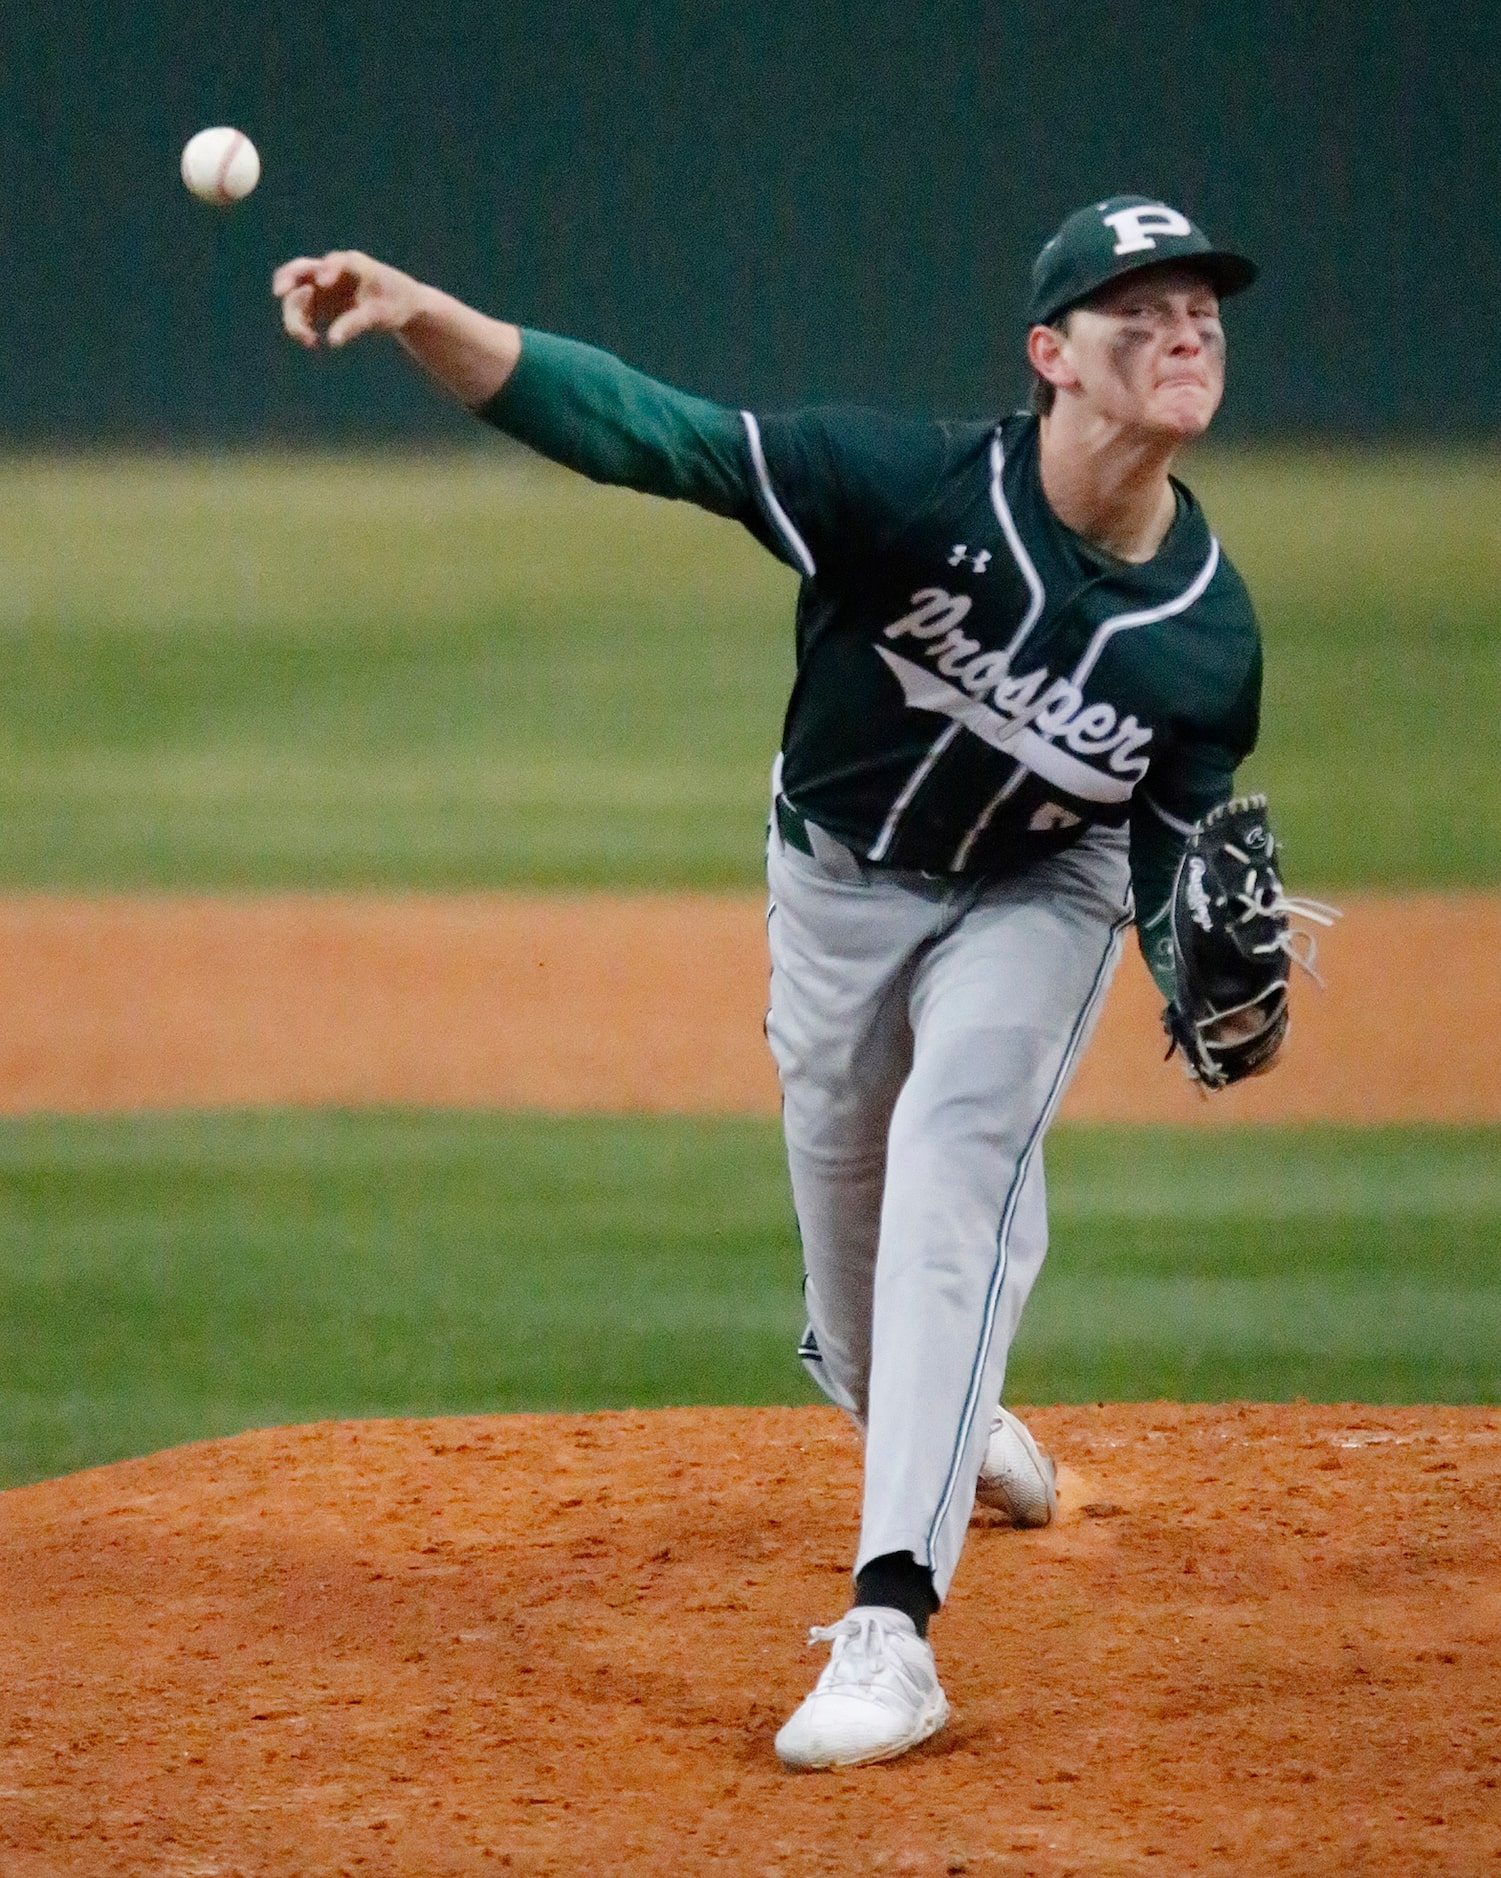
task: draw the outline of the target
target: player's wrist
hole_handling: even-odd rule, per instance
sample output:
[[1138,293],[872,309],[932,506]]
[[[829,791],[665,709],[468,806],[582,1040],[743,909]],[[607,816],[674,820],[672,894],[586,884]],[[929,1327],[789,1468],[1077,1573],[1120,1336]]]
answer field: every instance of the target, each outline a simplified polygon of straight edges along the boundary
[[419,339],[425,335],[436,335],[455,326],[459,303],[442,290],[403,274],[400,289],[395,296],[395,316],[392,329],[400,336]]
[[441,386],[471,410],[478,410],[504,387],[519,360],[520,336],[518,328],[482,313],[440,289],[411,280],[409,294],[403,292],[391,329],[402,346]]

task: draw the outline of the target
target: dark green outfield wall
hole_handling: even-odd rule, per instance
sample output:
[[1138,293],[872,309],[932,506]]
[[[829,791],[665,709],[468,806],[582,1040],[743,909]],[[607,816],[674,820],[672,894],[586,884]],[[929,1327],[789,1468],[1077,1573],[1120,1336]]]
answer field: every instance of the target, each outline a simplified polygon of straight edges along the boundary
[[[344,436],[447,429],[450,419],[383,356],[313,364],[279,344],[265,290],[275,259],[332,244],[361,244],[516,317],[594,338],[698,389],[764,404],[834,396],[964,412],[1014,397],[1025,262],[1064,211],[1124,187],[1166,195],[1266,261],[1265,285],[1233,315],[1233,391],[1225,425],[1236,433],[1494,434],[1501,425],[1501,5],[1155,0],[879,0],[718,5],[688,0],[281,0],[235,9],[214,0],[6,0],[0,27],[0,436],[27,443]],[[261,191],[227,218],[193,205],[175,180],[178,147],[201,124],[230,120],[252,133],[267,163]]]

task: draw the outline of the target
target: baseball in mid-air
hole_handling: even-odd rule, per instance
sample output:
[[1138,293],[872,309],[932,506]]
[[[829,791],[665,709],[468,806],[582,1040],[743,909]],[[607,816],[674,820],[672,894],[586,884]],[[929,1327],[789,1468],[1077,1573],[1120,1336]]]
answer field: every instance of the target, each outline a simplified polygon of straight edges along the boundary
[[195,197],[211,205],[225,207],[248,196],[256,187],[261,171],[259,155],[248,137],[237,129],[222,126],[202,129],[188,141],[182,152],[181,173],[184,184]]

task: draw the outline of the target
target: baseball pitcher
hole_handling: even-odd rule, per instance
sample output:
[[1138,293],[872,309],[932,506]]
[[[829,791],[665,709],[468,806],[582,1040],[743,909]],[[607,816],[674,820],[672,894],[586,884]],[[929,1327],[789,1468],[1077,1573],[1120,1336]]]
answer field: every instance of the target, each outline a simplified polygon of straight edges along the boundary
[[[274,276],[287,333],[309,348],[387,332],[445,389],[490,424],[595,480],[691,501],[742,523],[801,577],[796,616],[797,670],[773,777],[769,840],[771,988],[768,1034],[782,1082],[788,1164],[805,1258],[806,1366],[865,1433],[863,1505],[851,1611],[813,1637],[833,1645],[828,1666],[775,1742],[783,1762],[802,1769],[889,1758],[933,1735],[949,1713],[926,1634],[953,1576],[977,1493],[1021,1524],[1045,1524],[1054,1507],[1053,1464],[999,1403],[1008,1350],[1047,1247],[1042,1141],[1088,1040],[1133,918],[1188,1070],[1207,1086],[1269,1068],[1286,1027],[1287,917],[1261,803],[1223,805],[1257,736],[1262,654],[1250,601],[1190,491],[1169,473],[1179,451],[1206,430],[1221,400],[1226,362],[1220,303],[1252,283],[1256,269],[1164,202],[1122,195],[1072,213],[1035,260],[1029,322],[1032,410],[989,422],[915,422],[860,409],[742,412],[669,387],[584,344],[495,320],[359,252],[289,261]],[[1207,926],[1223,943],[1217,972],[1185,972],[1182,949]],[[1189,840],[1219,848],[1185,880]]]

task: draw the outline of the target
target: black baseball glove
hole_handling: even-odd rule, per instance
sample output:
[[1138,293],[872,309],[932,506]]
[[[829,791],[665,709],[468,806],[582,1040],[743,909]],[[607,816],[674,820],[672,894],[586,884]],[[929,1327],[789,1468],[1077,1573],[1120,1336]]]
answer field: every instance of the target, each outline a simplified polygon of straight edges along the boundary
[[1168,1054],[1181,1051],[1189,1076],[1210,1091],[1270,1069],[1289,1026],[1288,985],[1293,963],[1313,973],[1315,935],[1290,923],[1297,917],[1327,927],[1338,914],[1321,903],[1287,898],[1276,867],[1276,844],[1268,821],[1266,797],[1257,795],[1232,800],[1212,810],[1193,831],[1179,865],[1170,905],[1170,927],[1176,989],[1162,1019],[1170,1041]]

